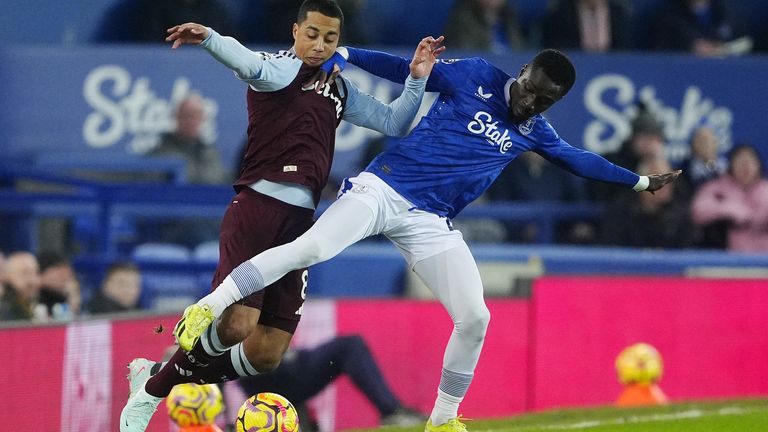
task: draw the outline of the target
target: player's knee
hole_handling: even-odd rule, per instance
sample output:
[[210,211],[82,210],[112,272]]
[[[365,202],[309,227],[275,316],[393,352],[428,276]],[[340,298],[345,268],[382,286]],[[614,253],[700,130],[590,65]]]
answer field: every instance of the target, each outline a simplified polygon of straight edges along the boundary
[[248,359],[252,366],[260,373],[265,373],[270,372],[276,369],[280,365],[282,357],[282,353],[272,352],[259,352],[259,353]]
[[461,333],[471,338],[481,341],[484,339],[488,325],[490,321],[490,313],[486,306],[474,308],[463,315],[462,319],[457,324]]
[[324,247],[323,242],[316,238],[312,237],[304,237],[296,240],[296,241],[300,247],[299,259],[298,265],[301,267],[309,267],[328,259],[327,254],[326,247]]
[[227,346],[231,346],[244,340],[253,332],[254,327],[253,323],[243,320],[238,320],[231,319],[227,320],[223,320],[218,323],[217,329],[219,337],[222,343]]

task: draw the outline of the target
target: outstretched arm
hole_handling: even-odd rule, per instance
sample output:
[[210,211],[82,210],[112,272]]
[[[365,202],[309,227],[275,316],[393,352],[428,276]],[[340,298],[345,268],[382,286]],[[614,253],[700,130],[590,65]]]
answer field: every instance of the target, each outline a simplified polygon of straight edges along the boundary
[[376,130],[390,136],[402,136],[406,134],[410,125],[418,110],[423,96],[426,82],[439,55],[446,49],[439,45],[443,38],[435,39],[431,37],[426,37],[420,42],[409,65],[409,74],[405,81],[405,87],[400,96],[389,104],[385,104],[371,96],[360,92],[350,81],[345,80],[348,90],[347,108],[345,112],[344,119],[354,124]]
[[[347,61],[370,73],[394,82],[403,83],[409,75],[411,59],[378,51],[353,48],[349,47],[339,47],[335,55],[324,64],[320,71],[306,82],[307,87],[311,87],[316,82],[322,83],[338,75]],[[427,83],[426,91],[445,93],[451,93],[456,86],[464,82],[480,59],[468,59],[466,60],[458,60],[438,61],[434,66]],[[434,41],[442,43],[442,36]]]
[[257,91],[273,91],[284,87],[290,83],[301,66],[301,61],[297,59],[260,52],[254,52],[244,46],[232,37],[222,36],[214,30],[197,23],[186,23],[172,27],[167,30],[169,34],[165,41],[172,42],[172,49],[177,49],[185,44],[200,46],[208,52],[218,61],[233,71],[238,78],[248,83]]
[[601,156],[591,152],[573,147],[559,138],[556,144],[539,147],[537,151],[549,161],[574,174],[585,178],[618,184],[632,188],[636,191],[647,191],[652,193],[673,181],[681,174],[680,170],[668,173],[640,176],[631,171],[610,162]]

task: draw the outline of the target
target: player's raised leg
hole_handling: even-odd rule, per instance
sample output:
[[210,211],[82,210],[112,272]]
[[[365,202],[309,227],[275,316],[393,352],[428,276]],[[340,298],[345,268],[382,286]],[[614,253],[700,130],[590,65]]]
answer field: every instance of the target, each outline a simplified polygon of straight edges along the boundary
[[[259,345],[251,341],[244,347],[241,342],[257,329],[265,294],[262,292],[233,305],[212,325],[205,326],[201,343],[195,345],[189,352],[178,350],[160,371],[147,380],[144,374],[129,374],[132,389],[136,390],[123,411],[128,423],[121,421],[121,431],[143,431],[157,406],[175,384],[186,382],[204,382],[211,383],[234,378],[240,375],[236,367],[241,370],[265,372],[281,357],[288,342],[269,339],[259,355],[245,353],[247,347]],[[257,193],[245,188],[232,201],[223,218],[220,239],[220,259],[212,286],[217,286],[235,267],[258,252],[294,239],[311,226],[314,212],[310,209],[298,209],[294,206]],[[287,324],[293,320],[298,323],[299,316],[294,313],[302,305],[306,278],[304,271],[295,271],[274,282],[275,291],[284,293],[289,298],[273,303],[278,305],[285,300]],[[285,339],[290,340],[291,329],[288,328]],[[246,223],[253,229],[241,229]],[[279,329],[281,324],[275,324]]]
[[353,196],[342,196],[328,208],[308,231],[291,242],[265,251],[243,262],[232,271],[214,291],[186,309],[182,318],[174,333],[182,349],[189,350],[199,339],[204,327],[198,326],[182,325],[190,314],[206,310],[214,316],[220,315],[228,305],[236,302],[245,297],[259,292],[290,271],[311,266],[330,259],[354,243],[376,232],[376,215],[374,209],[378,205],[373,198],[364,203],[358,193]]
[[453,432],[466,430],[458,415],[458,408],[466,393],[471,382],[480,354],[490,316],[489,312],[484,302],[482,284],[477,266],[466,244],[419,261],[413,269],[448,311],[454,323],[454,328],[444,354],[443,367],[436,401],[425,431]]

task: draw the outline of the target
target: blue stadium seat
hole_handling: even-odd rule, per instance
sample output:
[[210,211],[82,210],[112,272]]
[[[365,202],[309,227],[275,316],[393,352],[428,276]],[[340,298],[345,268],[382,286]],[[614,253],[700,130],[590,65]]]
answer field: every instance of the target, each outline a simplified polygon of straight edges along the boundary
[[[133,260],[142,268],[142,288],[141,304],[142,308],[160,311],[179,311],[199,298],[199,287],[195,273],[192,268],[191,252],[185,247],[180,245],[164,243],[144,243],[135,247],[131,255]],[[167,266],[167,269],[157,270],[158,265]]]
[[138,245],[133,249],[132,258],[138,261],[161,261],[178,263],[190,261],[191,255],[190,250],[181,245],[166,243],[144,243]]
[[[209,293],[211,289],[211,284],[213,273],[218,262],[219,256],[219,245],[218,241],[208,241],[200,244],[195,247],[192,253],[192,260],[198,265],[197,280],[197,284],[199,288],[199,295],[203,296]],[[200,267],[206,267],[201,270]]]
[[210,241],[204,242],[196,246],[192,252],[192,260],[198,263],[211,264],[217,264],[219,257],[219,245],[218,241]]

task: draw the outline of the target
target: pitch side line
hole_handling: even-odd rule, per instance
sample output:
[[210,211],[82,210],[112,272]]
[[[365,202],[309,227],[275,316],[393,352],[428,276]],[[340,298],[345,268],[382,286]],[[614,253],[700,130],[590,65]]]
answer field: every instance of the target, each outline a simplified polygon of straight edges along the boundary
[[475,432],[497,432],[512,431],[519,432],[541,430],[576,430],[592,428],[601,426],[620,425],[642,423],[649,423],[672,420],[676,420],[692,418],[700,418],[710,416],[717,416],[740,415],[755,412],[764,411],[764,409],[747,409],[739,407],[725,407],[711,411],[699,409],[693,409],[674,413],[664,414],[635,415],[612,419],[578,421],[578,422],[547,425],[525,426],[521,426],[506,428],[498,428],[482,430],[478,430]]

